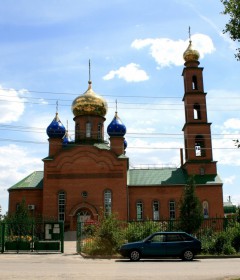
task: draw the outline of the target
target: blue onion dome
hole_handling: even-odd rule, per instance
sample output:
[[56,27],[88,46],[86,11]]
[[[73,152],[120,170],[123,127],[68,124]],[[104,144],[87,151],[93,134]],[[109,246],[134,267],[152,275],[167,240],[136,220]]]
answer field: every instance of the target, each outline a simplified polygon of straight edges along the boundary
[[64,136],[63,137],[63,146],[66,146],[71,142],[70,137],[68,133],[68,130],[66,130],[66,132]]
[[88,115],[102,116],[103,118],[106,114],[108,108],[107,103],[104,98],[95,93],[92,89],[92,83],[90,80],[88,83],[88,88],[86,92],[79,96],[73,101],[72,106],[72,111],[75,117],[77,116]]
[[107,132],[109,136],[124,136],[126,133],[126,127],[122,122],[118,116],[116,111],[115,114],[115,115],[112,121],[108,126],[107,128]]
[[58,116],[58,113],[56,113],[56,115],[52,122],[50,124],[47,128],[46,132],[50,139],[51,138],[58,138],[62,139],[66,132],[66,130],[62,123],[61,122]]
[[127,142],[125,138],[124,141],[124,151],[127,147]]

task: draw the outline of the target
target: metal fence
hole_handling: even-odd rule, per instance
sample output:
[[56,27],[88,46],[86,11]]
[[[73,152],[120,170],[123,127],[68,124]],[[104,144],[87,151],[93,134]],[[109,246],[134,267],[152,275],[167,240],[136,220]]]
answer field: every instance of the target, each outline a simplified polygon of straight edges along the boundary
[[1,236],[0,241],[0,247],[1,253],[8,251],[13,251],[17,252],[22,251],[37,251],[35,252],[44,251],[49,251],[64,252],[64,228],[62,222],[53,222],[31,223],[16,223],[0,222],[0,232]]
[[[181,230],[180,224],[180,220],[160,220],[158,221],[130,221],[132,222],[121,221],[119,228],[115,229],[122,233],[121,234],[125,242],[132,242],[144,239],[146,237],[152,233],[158,231],[177,231]],[[77,228],[77,252],[84,252],[91,247],[93,242],[94,242],[97,229],[100,225],[98,222],[92,223],[78,221]],[[237,222],[236,218],[212,218],[204,219],[200,228],[196,234],[195,234],[197,238],[201,239],[202,237],[213,233],[225,231],[228,226]]]

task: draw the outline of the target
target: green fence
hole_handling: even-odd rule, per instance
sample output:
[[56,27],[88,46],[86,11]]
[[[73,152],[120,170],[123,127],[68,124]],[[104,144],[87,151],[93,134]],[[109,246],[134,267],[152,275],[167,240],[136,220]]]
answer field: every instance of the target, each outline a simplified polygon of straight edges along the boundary
[[13,223],[1,222],[0,226],[0,230],[1,236],[0,245],[1,253],[8,251],[14,251],[18,253],[20,251],[28,251],[32,252],[34,251],[39,252],[44,251],[49,251],[64,252],[64,228],[62,222],[53,222],[31,223]]
[[[121,231],[124,236],[125,242],[132,242],[140,240],[146,237],[152,233],[158,231],[176,231],[180,230],[180,220],[160,220],[158,221],[142,221],[120,222],[121,225],[119,229],[115,229]],[[78,219],[77,230],[77,252],[84,252],[87,247],[90,247],[95,237],[96,228],[100,226],[99,222],[94,223],[82,222]],[[208,232],[221,232],[225,230],[229,224],[237,222],[237,220],[233,218],[209,218],[203,220],[201,227],[196,235],[199,239],[203,236]]]

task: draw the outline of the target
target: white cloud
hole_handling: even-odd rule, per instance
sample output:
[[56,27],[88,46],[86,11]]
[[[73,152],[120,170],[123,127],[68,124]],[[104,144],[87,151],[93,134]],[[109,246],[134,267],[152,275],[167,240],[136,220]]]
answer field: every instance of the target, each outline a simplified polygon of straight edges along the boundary
[[131,63],[127,65],[119,68],[118,70],[111,70],[108,74],[103,77],[104,80],[110,80],[116,77],[116,75],[119,79],[123,79],[128,82],[137,82],[144,81],[149,79],[149,77],[145,71],[141,69],[140,70],[140,65],[133,63]]
[[24,98],[23,97],[27,92],[28,94],[27,90],[23,90],[17,91],[13,89],[3,89],[0,85],[0,112],[1,110],[0,119],[0,123],[9,123],[18,121],[24,112],[25,106],[23,102],[24,102]]
[[41,158],[34,154],[32,150],[27,147],[20,147],[13,144],[8,144],[10,145],[1,146],[0,153],[0,158],[2,159],[0,162],[0,167],[1,171],[0,176],[0,204],[2,207],[2,211],[3,215],[7,210],[8,206],[8,194],[7,189],[9,188],[34,171],[43,170],[43,164]]
[[234,175],[224,178],[223,179],[224,184],[228,184],[232,185],[235,181],[236,177],[237,176]]
[[[148,38],[146,39],[137,39],[132,42],[131,46],[136,49],[141,49],[145,47],[149,47],[149,54],[153,57],[160,67],[164,67],[174,65],[179,66],[183,66],[183,54],[189,44],[188,40],[184,41],[185,40],[179,40],[175,41],[168,38]],[[191,37],[194,49],[198,50],[202,59],[206,54],[212,53],[215,49],[212,41],[210,37],[206,35],[202,34],[196,34]]]
[[225,128],[230,129],[240,129],[240,119],[235,118],[231,118],[231,119],[226,120],[223,125],[224,125]]

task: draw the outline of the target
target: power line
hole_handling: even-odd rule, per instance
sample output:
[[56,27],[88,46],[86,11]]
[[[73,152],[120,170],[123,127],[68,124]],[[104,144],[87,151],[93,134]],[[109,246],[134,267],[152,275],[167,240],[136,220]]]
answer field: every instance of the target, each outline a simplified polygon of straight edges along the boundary
[[[131,149],[148,150],[177,150],[181,149],[188,150],[195,150],[195,148],[183,148],[182,146],[176,147],[158,147],[140,146],[128,146],[127,149]],[[49,143],[46,141],[37,141],[25,140],[21,140],[6,138],[0,138],[0,141],[12,142],[30,144],[43,144],[45,145]],[[205,147],[202,149],[207,150],[236,150],[236,147],[231,148],[225,147],[219,147],[205,148]],[[85,148],[85,145],[80,145],[82,144],[72,142],[72,145],[77,146],[84,146]],[[61,144],[55,144],[58,145],[63,145]],[[71,145],[70,143],[69,145]]]
[[[182,96],[184,95],[184,91],[181,97],[177,96],[143,96],[133,95],[122,95],[118,96],[109,94],[110,95],[105,94],[101,94],[102,97],[108,96],[106,97],[121,98],[146,98],[153,99],[151,98],[160,99],[181,99],[182,101]],[[34,90],[25,90],[25,92],[34,93],[46,94],[61,95],[70,95],[79,96],[83,94],[85,92],[81,93],[65,92],[41,91],[35,90]],[[23,91],[23,89],[19,90],[20,89],[4,88],[0,88],[0,92],[2,90],[19,92],[22,93]],[[231,99],[240,99],[240,95],[239,97],[235,96],[227,96],[228,100]],[[219,96],[217,99],[222,99],[226,100],[226,96],[224,97]]]

